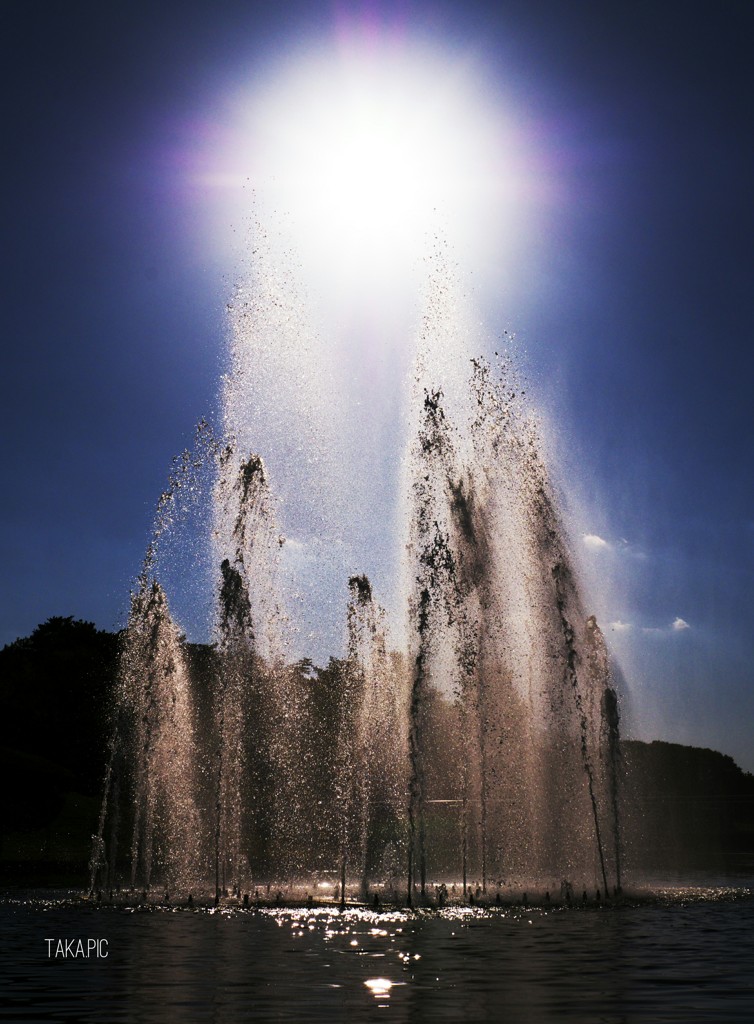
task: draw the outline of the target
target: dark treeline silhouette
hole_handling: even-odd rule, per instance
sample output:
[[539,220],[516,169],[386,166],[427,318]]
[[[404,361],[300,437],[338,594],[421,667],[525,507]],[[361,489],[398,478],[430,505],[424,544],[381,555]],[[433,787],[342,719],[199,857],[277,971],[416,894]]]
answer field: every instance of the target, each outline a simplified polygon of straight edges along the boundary
[[115,682],[118,636],[71,617],[54,617],[36,628],[30,636],[13,642],[0,650],[0,769],[2,773],[0,827],[2,870],[8,881],[35,875],[32,864],[53,865],[60,863],[86,863],[99,801],[107,737],[108,710]]
[[[73,618],[54,617],[0,651],[0,769],[3,775],[0,826],[0,880],[6,884],[57,883],[84,884],[103,784],[118,659],[119,636]],[[731,758],[713,751],[660,742],[622,741],[620,798],[626,827],[626,867],[634,875],[666,874],[693,870],[749,873],[754,870],[754,776],[742,772]],[[306,659],[289,668],[291,683],[304,698],[296,703],[307,719],[300,732],[307,754],[300,784],[311,818],[309,831],[311,850],[318,860],[306,867],[323,872],[334,871],[339,859],[339,840],[334,807],[338,731],[345,663],[334,658],[321,669]],[[457,708],[435,693],[427,710],[430,731],[437,736],[427,747],[440,753],[427,767],[428,799],[437,801],[450,794],[463,751]],[[208,645],[185,643],[186,658],[192,678],[198,723],[211,723],[212,681],[216,670],[214,649]],[[458,825],[456,810],[438,803],[428,826],[436,870],[454,871]],[[388,806],[375,816],[368,845],[380,856],[399,830]],[[276,781],[262,778],[264,766],[258,755],[258,737],[246,736],[249,777],[258,790],[274,786]],[[248,843],[269,832],[259,817],[250,826]],[[255,852],[261,868],[272,853],[261,848]]]
[[624,741],[622,745],[623,773],[623,807],[631,840],[628,869],[644,874],[716,870],[731,874],[751,874],[754,870],[754,776],[741,770],[731,757],[715,751],[660,741],[651,742]]

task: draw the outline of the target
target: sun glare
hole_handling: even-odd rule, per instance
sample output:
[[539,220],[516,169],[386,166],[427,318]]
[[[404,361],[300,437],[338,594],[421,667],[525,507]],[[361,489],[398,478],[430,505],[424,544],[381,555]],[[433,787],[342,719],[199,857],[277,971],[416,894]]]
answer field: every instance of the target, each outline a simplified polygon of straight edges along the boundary
[[257,200],[289,219],[296,246],[305,262],[343,287],[349,278],[388,271],[402,273],[425,253],[428,235],[438,228],[456,245],[479,249],[500,226],[502,208],[514,198],[515,176],[507,153],[512,149],[501,116],[477,89],[471,65],[421,50],[359,47],[356,41],[333,54],[301,57],[278,66],[266,81],[239,99],[231,141],[222,157],[226,178],[234,174],[255,189]]
[[464,123],[455,97],[448,97],[427,77],[382,69],[352,69],[348,75],[328,78],[324,73],[314,76],[308,86],[303,82],[282,102],[269,129],[275,143],[268,149],[266,175],[319,239],[328,238],[351,251],[366,248],[387,255],[414,245],[438,208],[452,211],[466,189],[473,188],[483,146]]

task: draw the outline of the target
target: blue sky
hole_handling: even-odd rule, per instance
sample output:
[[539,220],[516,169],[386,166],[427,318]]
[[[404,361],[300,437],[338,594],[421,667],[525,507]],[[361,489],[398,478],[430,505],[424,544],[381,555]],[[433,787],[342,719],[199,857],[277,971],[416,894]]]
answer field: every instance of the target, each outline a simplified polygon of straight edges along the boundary
[[[557,466],[591,597],[628,680],[628,703],[637,733],[720,748],[754,771],[754,600],[754,475],[751,470],[754,297],[754,138],[753,9],[749,3],[533,2],[451,4],[57,3],[5,3],[2,13],[3,137],[2,405],[4,416],[0,641],[11,641],[51,615],[73,615],[118,628],[172,457],[189,443],[197,418],[217,411],[218,378],[225,360],[225,308],[237,280],[228,208],[190,173],[231,131],[231,98],[260,81],[286,54],[327,44],[340,26],[362,22],[436,46],[475,74],[479,91],[507,112],[523,152],[510,155],[533,184],[514,221],[493,226],[507,242],[475,268],[486,333],[514,332],[522,361],[556,434]],[[365,567],[378,575],[385,537],[367,523],[361,534]],[[354,361],[354,393],[365,386]]]

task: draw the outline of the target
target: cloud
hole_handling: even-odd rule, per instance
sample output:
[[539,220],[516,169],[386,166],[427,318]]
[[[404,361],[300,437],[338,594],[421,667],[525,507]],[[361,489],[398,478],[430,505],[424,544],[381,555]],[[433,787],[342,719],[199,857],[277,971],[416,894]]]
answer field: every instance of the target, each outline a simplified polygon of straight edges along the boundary
[[620,619],[612,622],[608,623],[610,630],[615,632],[622,633],[628,632],[632,630],[632,624],[622,622]]
[[609,549],[610,546],[606,540],[595,534],[584,534],[582,539],[585,545],[592,550],[596,550]]
[[585,547],[593,551],[605,551],[623,558],[629,558],[642,561],[647,559],[647,554],[623,536],[614,541],[609,541],[595,533],[583,533],[582,538]]
[[649,636],[654,636],[660,638],[669,638],[678,633],[682,632],[691,628],[691,626],[683,618],[677,617],[669,626],[663,627],[642,627],[642,633]]

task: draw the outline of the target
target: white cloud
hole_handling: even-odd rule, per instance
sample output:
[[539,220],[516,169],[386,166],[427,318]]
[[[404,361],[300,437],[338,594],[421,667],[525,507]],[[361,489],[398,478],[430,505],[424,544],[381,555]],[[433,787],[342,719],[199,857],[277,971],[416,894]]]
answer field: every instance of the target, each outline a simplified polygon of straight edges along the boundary
[[606,540],[595,534],[583,534],[583,543],[590,549],[595,550],[608,549],[610,546]]
[[686,621],[679,617],[677,617],[669,626],[663,627],[642,627],[642,633],[648,636],[653,636],[659,638],[668,638],[680,632],[690,629],[691,627]]
[[633,628],[631,623],[625,623],[620,620],[617,620],[612,622],[608,623],[610,630],[616,632],[620,633],[624,633],[629,631]]

